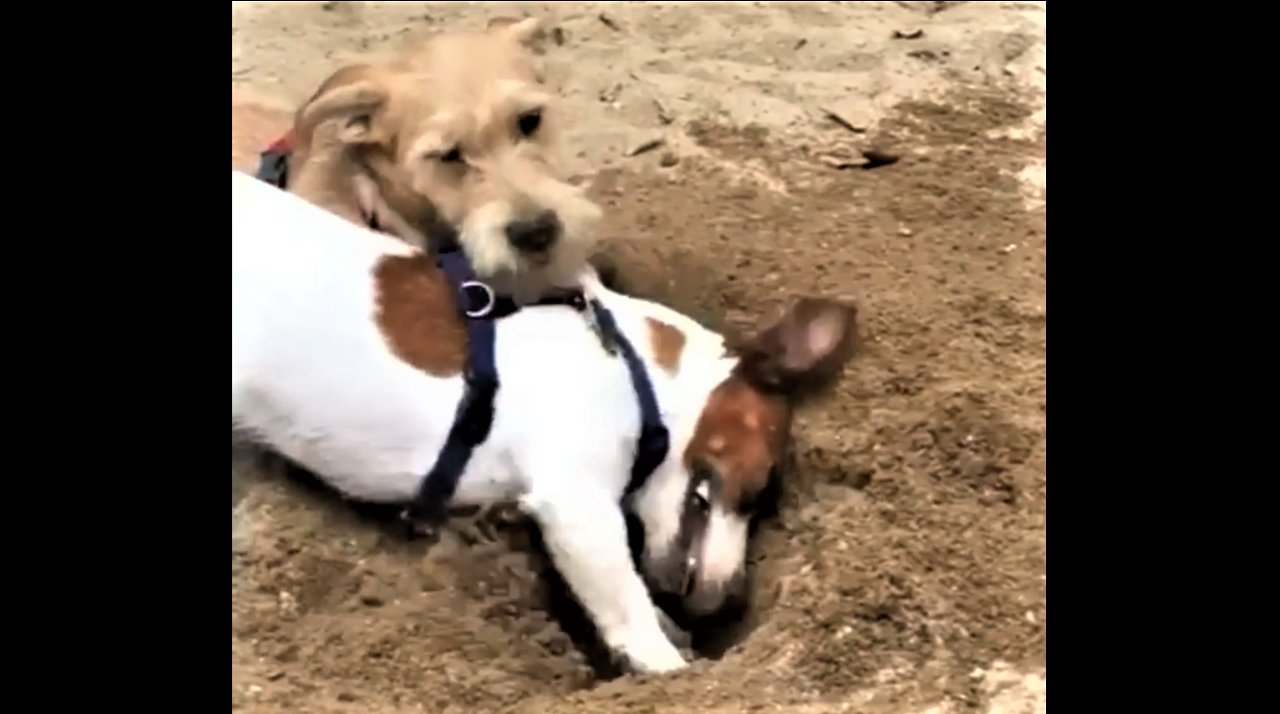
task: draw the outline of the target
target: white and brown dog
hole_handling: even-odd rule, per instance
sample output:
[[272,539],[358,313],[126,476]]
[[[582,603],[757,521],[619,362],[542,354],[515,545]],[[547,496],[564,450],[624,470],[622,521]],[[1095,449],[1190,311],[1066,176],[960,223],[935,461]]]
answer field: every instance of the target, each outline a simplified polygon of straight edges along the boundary
[[250,93],[232,91],[233,168],[253,171],[259,152],[288,131],[286,189],[353,222],[373,226],[423,247],[432,226],[441,223],[454,227],[476,273],[520,304],[573,281],[595,248],[600,208],[558,174],[555,162],[560,119],[555,97],[542,82],[532,44],[539,32],[539,20],[494,18],[484,32],[449,32],[434,36],[421,45],[383,60],[339,68],[293,115]]
[[[646,583],[679,597],[693,613],[712,613],[741,590],[753,507],[787,450],[794,399],[816,378],[836,375],[851,353],[854,307],[825,299],[801,299],[778,322],[732,350],[722,337],[667,307],[612,292],[595,282],[589,268],[583,278],[642,362],[671,439],[666,457],[632,496],[624,500],[640,427],[635,390],[624,361],[606,351],[573,308],[563,306],[526,308],[495,323],[495,359],[500,377],[489,436],[476,448],[453,494],[453,505],[515,501],[538,522],[553,562],[596,626],[605,644],[639,672],[673,671],[687,663],[663,631]],[[349,498],[368,502],[409,503],[443,448],[463,392],[468,335],[458,323],[454,293],[436,264],[415,247],[344,220],[248,175],[233,171],[233,427],[302,465]],[[624,508],[639,518],[645,532],[640,574],[629,555]]]

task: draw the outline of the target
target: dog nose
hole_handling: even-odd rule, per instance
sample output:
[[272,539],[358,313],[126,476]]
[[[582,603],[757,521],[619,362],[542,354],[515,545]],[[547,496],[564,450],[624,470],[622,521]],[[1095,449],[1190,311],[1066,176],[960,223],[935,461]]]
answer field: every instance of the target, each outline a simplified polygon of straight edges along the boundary
[[514,221],[507,225],[506,232],[509,242],[518,250],[525,252],[539,252],[547,250],[558,238],[561,227],[558,217],[554,211],[547,210],[531,219]]

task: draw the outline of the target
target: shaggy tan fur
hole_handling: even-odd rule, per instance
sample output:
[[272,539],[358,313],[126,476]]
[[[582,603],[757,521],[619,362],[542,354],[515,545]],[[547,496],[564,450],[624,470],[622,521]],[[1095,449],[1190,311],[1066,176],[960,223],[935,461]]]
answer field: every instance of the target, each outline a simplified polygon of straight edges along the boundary
[[414,244],[423,245],[428,226],[440,220],[454,226],[476,271],[498,290],[526,302],[554,286],[571,284],[594,249],[600,209],[579,189],[560,179],[554,162],[560,119],[553,94],[542,85],[532,45],[540,31],[537,19],[494,18],[485,31],[444,33],[386,60],[342,67],[329,77],[295,113],[255,95],[232,91],[233,166],[253,172],[259,152],[289,130],[294,150],[289,163],[289,190],[350,220],[364,224],[374,217],[381,227]]

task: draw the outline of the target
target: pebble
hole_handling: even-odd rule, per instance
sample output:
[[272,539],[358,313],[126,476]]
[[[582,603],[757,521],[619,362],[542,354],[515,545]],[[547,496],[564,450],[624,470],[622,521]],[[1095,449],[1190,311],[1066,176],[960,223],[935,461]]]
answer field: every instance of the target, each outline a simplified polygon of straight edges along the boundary
[[661,147],[666,141],[661,137],[655,137],[646,140],[636,145],[626,152],[626,156],[633,157]]
[[290,593],[286,591],[281,591],[278,595],[278,601],[280,610],[282,614],[288,616],[296,614],[298,607],[297,599]]

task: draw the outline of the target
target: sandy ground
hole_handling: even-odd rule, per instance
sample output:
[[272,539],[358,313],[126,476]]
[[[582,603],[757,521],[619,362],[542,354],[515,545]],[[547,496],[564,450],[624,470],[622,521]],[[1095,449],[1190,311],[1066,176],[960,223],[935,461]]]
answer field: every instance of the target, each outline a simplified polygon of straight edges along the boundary
[[[1045,3],[457,3],[233,3],[232,82],[293,102],[304,99],[327,73],[345,61],[448,26],[480,26],[492,14],[537,12],[559,29],[546,57],[573,119],[567,159],[607,208],[607,248],[636,292],[656,297],[717,327],[742,326],[799,290],[853,295],[863,306],[865,345],[838,394],[804,411],[797,425],[798,455],[779,518],[762,530],[754,558],[757,603],[751,617],[687,673],[666,679],[618,676],[601,663],[526,524],[502,512],[461,520],[442,543],[428,549],[268,464],[233,461],[232,708],[256,712],[886,712],[912,714],[977,711],[1019,714],[1046,710],[1046,448]],[[862,165],[869,149],[899,157],[887,166]],[[664,146],[632,158],[627,150],[658,137]]]

